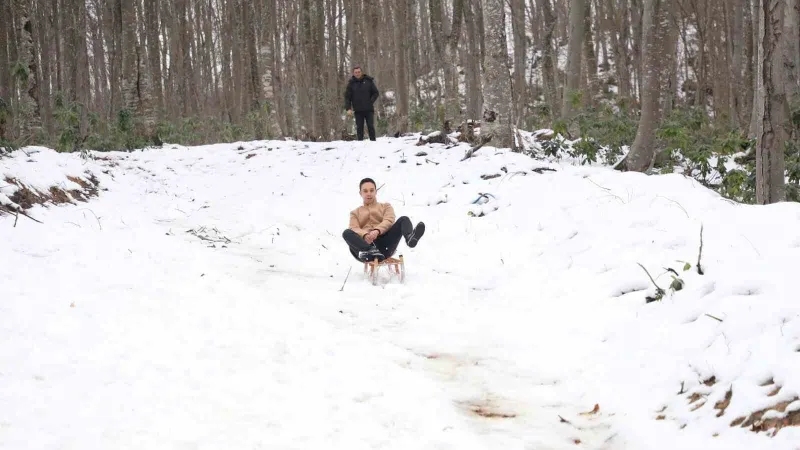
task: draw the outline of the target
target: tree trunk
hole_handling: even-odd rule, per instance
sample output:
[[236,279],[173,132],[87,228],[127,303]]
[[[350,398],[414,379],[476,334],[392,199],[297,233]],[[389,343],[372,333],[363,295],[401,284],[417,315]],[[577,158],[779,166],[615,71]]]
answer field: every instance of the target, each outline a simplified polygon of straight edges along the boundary
[[10,39],[9,33],[11,30],[11,12],[8,6],[8,2],[2,2],[0,5],[0,141],[9,139],[8,126],[9,121],[10,99],[12,96],[10,78],[10,60],[7,47],[10,42],[14,42]]
[[[437,97],[436,105],[437,112],[439,107],[443,86],[438,83],[440,69],[445,77],[444,83],[447,84],[447,77],[448,73],[446,69],[444,49],[446,44],[443,30],[444,26],[444,12],[441,0],[429,0],[429,14],[431,35],[434,57],[434,61],[431,68],[435,75],[435,79],[437,82],[439,95]],[[437,122],[443,123],[446,117],[437,117]]]
[[71,24],[73,28],[70,39],[73,52],[71,59],[72,73],[70,77],[72,83],[71,90],[71,100],[81,105],[80,109],[79,134],[82,138],[88,135],[88,110],[90,106],[89,62],[86,38],[87,37],[86,8],[84,1],[77,1],[72,4],[71,13],[72,13]]
[[800,26],[800,0],[786,0],[784,29],[783,33],[785,36],[783,40],[784,44],[782,47],[784,55],[784,59],[783,66],[787,100],[791,103],[800,101],[800,79],[798,70],[800,67],[800,40],[797,36],[797,31]]
[[155,105],[160,118],[164,107],[164,100],[162,82],[162,74],[159,49],[160,48],[159,35],[159,0],[145,0],[145,16],[147,35],[148,58],[153,84],[152,84],[155,97]]
[[33,41],[33,23],[30,17],[29,0],[15,0],[14,18],[17,26],[18,40],[19,38],[17,55],[25,73],[19,76],[20,86],[22,90],[19,108],[22,119],[20,123],[21,127],[20,137],[23,138],[23,142],[27,142],[41,132],[41,120],[39,92],[39,86],[37,82],[37,57]]
[[729,40],[732,47],[732,64],[730,65],[731,75],[731,112],[732,124],[737,128],[743,126],[745,122],[744,110],[746,88],[744,74],[744,64],[745,46],[746,42],[744,30],[744,11],[746,7],[746,0],[731,0],[731,13],[733,17],[731,31],[731,35]]
[[584,0],[584,29],[583,52],[585,59],[585,88],[583,91],[583,105],[590,106],[594,104],[594,99],[599,91],[598,66],[597,55],[594,48],[594,39],[592,27],[591,0]]
[[[446,120],[456,121],[461,115],[459,88],[459,83],[460,79],[457,68],[458,44],[461,33],[461,25],[463,16],[464,0],[453,0],[453,12],[452,23],[445,44],[445,59],[444,63],[445,81],[445,94]],[[401,2],[406,0],[396,0]]]
[[642,0],[628,0],[629,4],[629,10],[625,14],[630,14],[630,23],[632,30],[632,35],[630,36],[632,61],[629,67],[632,68],[633,80],[631,86],[632,99],[638,99],[641,103],[643,73],[642,72],[643,39],[642,21],[643,19]]
[[527,87],[526,80],[527,40],[525,24],[525,5],[524,0],[511,0],[511,15],[513,35],[514,61],[513,96],[514,114],[517,120],[523,117],[525,106],[527,102]]
[[465,78],[467,114],[466,112],[467,119],[480,120],[481,112],[483,101],[483,91],[481,83],[482,76],[481,69],[481,59],[479,39],[477,28],[475,13],[477,9],[477,4],[476,0],[466,0],[464,15],[467,36],[466,40],[467,48],[466,56]]
[[483,11],[486,27],[486,57],[484,64],[483,84],[485,88],[484,97],[484,116],[481,125],[481,138],[491,138],[491,145],[500,148],[515,148],[514,142],[511,96],[508,86],[512,85],[508,65],[508,56],[505,25],[505,17],[504,0],[483,0]]
[[764,59],[763,39],[764,35],[764,14],[762,0],[755,0],[753,6],[753,30],[754,52],[754,67],[756,75],[753,80],[754,84],[753,88],[754,94],[754,98],[751,111],[750,124],[748,135],[751,138],[756,138],[760,140],[762,132],[761,128],[763,115],[764,101],[763,71]]
[[763,105],[762,125],[756,150],[756,203],[761,204],[770,204],[785,200],[785,173],[784,146],[790,137],[789,129],[790,123],[789,108],[786,96],[784,65],[785,61],[784,49],[790,36],[784,28],[788,0],[761,0],[764,29],[762,44],[763,58],[761,75],[764,91],[760,100]]
[[[49,39],[48,27],[44,27],[37,32],[38,38],[38,52],[41,58],[40,97],[43,101],[41,102],[42,124],[44,132],[49,136],[55,131],[53,120],[53,116],[54,96],[51,91],[52,82],[51,80],[53,59],[51,53],[51,47]],[[51,13],[47,4],[40,4],[37,9],[35,23],[46,23],[50,22]],[[0,69],[8,73],[11,67],[7,65],[0,65]],[[0,92],[4,90],[4,85],[0,83]],[[84,105],[84,110],[91,105]]]
[[614,59],[618,81],[618,98],[623,102],[629,101],[631,97],[630,76],[630,61],[628,45],[630,37],[628,14],[628,0],[620,0],[619,8],[615,6],[616,0],[608,0],[609,14],[613,21],[615,30],[610,33],[612,38],[612,52]]
[[396,129],[393,131],[403,133],[408,130],[409,100],[409,95],[407,71],[408,71],[407,60],[406,27],[407,21],[406,17],[408,8],[407,0],[395,0],[392,8],[394,15],[394,63],[397,95],[396,96],[396,112],[395,123]]
[[618,169],[632,171],[644,172],[650,169],[655,159],[655,132],[661,121],[660,98],[669,77],[670,64],[665,60],[667,56],[665,51],[668,45],[664,42],[670,26],[670,12],[672,8],[671,0],[645,0],[642,19],[643,44],[642,65],[643,74],[641,98],[641,114],[636,136],[629,152],[623,161],[618,165]]
[[549,0],[537,0],[538,9],[541,11],[541,19],[543,24],[542,51],[542,77],[545,100],[550,109],[552,118],[560,117],[561,109],[559,104],[557,66],[557,59],[554,47],[555,41],[554,34],[556,26],[556,18]]
[[567,53],[566,82],[563,95],[562,114],[562,119],[570,119],[574,115],[576,107],[580,104],[579,98],[581,94],[580,90],[581,72],[582,47],[584,39],[585,13],[585,0],[570,0],[569,19],[569,37]]

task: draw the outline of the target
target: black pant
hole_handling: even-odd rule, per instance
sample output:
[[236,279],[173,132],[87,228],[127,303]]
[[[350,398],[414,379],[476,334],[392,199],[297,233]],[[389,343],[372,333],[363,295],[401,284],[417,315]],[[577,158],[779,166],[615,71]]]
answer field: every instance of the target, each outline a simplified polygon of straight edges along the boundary
[[373,111],[363,111],[361,112],[354,112],[356,122],[356,126],[357,138],[359,141],[363,140],[364,134],[363,130],[365,119],[366,121],[369,138],[372,142],[376,140],[374,124],[374,115]]
[[[412,224],[409,218],[401,215],[385,234],[380,235],[374,242],[379,251],[387,258],[393,256],[399,244],[401,237],[407,238],[413,230]],[[369,250],[371,245],[366,243],[364,239],[352,230],[348,229],[343,232],[343,237],[349,247],[350,252],[358,261],[358,252]]]

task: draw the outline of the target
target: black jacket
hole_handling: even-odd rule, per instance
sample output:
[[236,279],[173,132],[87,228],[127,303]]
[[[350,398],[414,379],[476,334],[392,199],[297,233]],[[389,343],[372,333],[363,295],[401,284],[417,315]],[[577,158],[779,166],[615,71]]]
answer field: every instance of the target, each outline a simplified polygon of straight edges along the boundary
[[352,108],[354,112],[363,112],[374,111],[373,104],[379,97],[379,92],[373,78],[363,73],[361,80],[352,75],[348,83],[345,93],[345,109],[348,110]]

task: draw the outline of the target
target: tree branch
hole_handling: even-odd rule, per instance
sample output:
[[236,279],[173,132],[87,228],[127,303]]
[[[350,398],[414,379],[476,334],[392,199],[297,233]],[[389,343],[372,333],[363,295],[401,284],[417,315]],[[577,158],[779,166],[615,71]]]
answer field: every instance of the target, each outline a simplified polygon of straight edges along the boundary
[[698,258],[697,263],[696,265],[698,274],[703,275],[704,275],[704,272],[701,266],[701,259],[703,247],[703,224],[701,224],[700,233],[700,240]]

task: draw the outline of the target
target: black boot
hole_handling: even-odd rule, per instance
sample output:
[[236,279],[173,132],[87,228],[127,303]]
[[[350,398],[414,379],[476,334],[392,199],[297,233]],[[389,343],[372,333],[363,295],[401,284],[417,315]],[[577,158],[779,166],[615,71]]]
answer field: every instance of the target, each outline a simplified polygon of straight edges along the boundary
[[411,248],[415,248],[419,240],[423,235],[425,231],[425,224],[420,221],[410,234],[406,235],[406,244]]

